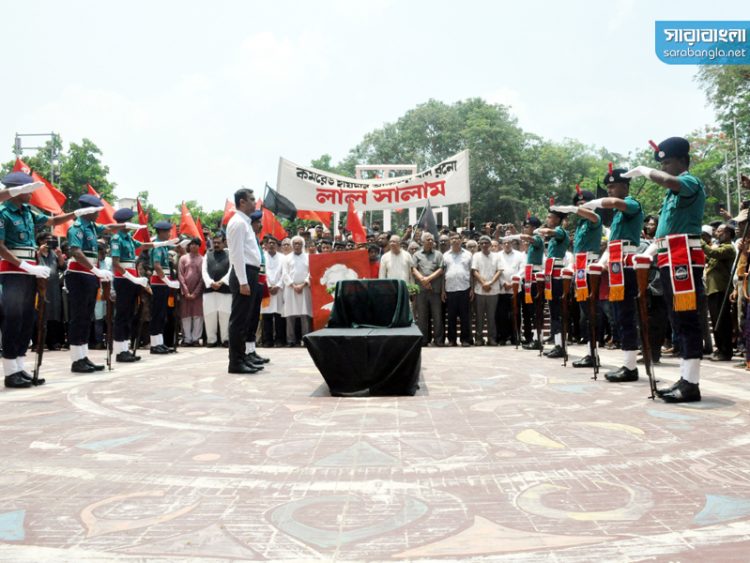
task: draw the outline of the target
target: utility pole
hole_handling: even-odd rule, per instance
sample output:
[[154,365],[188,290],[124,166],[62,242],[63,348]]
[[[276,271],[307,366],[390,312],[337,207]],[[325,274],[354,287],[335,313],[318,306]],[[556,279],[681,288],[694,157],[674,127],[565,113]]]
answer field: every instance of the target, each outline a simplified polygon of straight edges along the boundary
[[54,132],[48,133],[16,133],[14,143],[14,155],[18,158],[22,155],[24,150],[40,150],[46,148],[43,146],[23,146],[23,138],[28,137],[50,137],[52,142],[51,146],[52,148],[50,156],[50,182],[55,183],[56,169],[59,163],[59,154],[56,142],[59,138],[58,134]]

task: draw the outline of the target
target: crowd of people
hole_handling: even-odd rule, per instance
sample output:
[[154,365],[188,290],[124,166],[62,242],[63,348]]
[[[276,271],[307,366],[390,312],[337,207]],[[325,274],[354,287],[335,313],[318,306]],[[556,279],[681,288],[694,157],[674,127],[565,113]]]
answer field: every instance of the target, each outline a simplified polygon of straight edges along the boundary
[[[169,239],[172,223],[163,220],[155,225],[156,236],[147,244],[133,239],[132,210],[118,209],[113,225],[95,224],[101,203],[94,195],[81,196],[78,211],[50,218],[27,206],[32,179],[21,172],[5,176],[0,209],[0,248],[3,300],[2,340],[6,387],[27,387],[44,381],[30,377],[23,361],[33,334],[34,278],[47,279],[46,344],[49,349],[69,348],[74,372],[90,373],[104,368],[88,359],[88,346],[102,347],[107,332],[102,286],[111,283],[114,318],[111,337],[116,362],[138,362],[138,349],[144,343],[154,355],[174,352],[181,331],[181,346],[228,347],[230,373],[257,373],[269,361],[256,352],[256,346],[298,346],[311,327],[312,306],[309,254],[368,249],[371,277],[399,279],[414,287],[411,307],[426,346],[503,346],[513,344],[543,352],[549,358],[567,358],[567,343],[588,343],[590,353],[572,363],[574,367],[589,368],[597,364],[596,346],[623,349],[623,366],[604,375],[610,381],[620,383],[638,380],[638,362],[660,363],[662,353],[681,357],[681,380],[657,393],[667,402],[700,401],[699,362],[705,353],[717,361],[730,361],[736,350],[749,352],[742,335],[743,265],[733,279],[736,254],[747,255],[748,247],[737,236],[737,221],[703,225],[705,188],[689,171],[689,143],[675,136],[653,147],[662,170],[639,166],[629,171],[611,166],[602,176],[609,196],[602,199],[577,188],[569,205],[552,205],[542,220],[529,215],[521,225],[490,223],[462,228],[411,226],[399,233],[381,231],[378,224],[369,225],[366,242],[358,244],[342,229],[333,236],[324,224],[280,240],[268,234],[260,241],[262,213],[256,210],[253,191],[243,188],[234,194],[236,212],[223,231],[207,238],[206,256],[200,255],[201,239]],[[643,176],[666,188],[661,214],[646,217],[640,204],[629,192],[631,178]],[[647,291],[649,354],[638,359],[644,345],[639,334],[637,269],[649,268]],[[70,219],[76,219],[61,246],[46,228]]]

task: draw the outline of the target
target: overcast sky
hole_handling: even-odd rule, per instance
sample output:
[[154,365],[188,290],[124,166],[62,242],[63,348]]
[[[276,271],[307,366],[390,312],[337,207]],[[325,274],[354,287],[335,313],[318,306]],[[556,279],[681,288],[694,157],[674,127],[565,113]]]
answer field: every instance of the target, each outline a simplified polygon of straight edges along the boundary
[[449,103],[475,96],[510,105],[524,129],[557,141],[567,137],[622,152],[712,123],[714,116],[694,78],[696,67],[664,65],[654,54],[654,20],[748,19],[747,2],[688,1],[540,2],[343,0],[294,2],[211,1],[87,2],[36,1],[3,4],[3,39],[6,64],[5,84],[0,95],[0,135],[3,161],[11,159],[14,133],[57,131],[66,143],[88,137],[101,148],[119,197],[129,197],[148,189],[156,206],[167,213],[182,200],[196,199],[207,209],[222,208],[225,198],[241,185],[261,189],[265,181],[275,186],[279,155],[303,165],[326,152],[338,161],[369,132],[431,98]]

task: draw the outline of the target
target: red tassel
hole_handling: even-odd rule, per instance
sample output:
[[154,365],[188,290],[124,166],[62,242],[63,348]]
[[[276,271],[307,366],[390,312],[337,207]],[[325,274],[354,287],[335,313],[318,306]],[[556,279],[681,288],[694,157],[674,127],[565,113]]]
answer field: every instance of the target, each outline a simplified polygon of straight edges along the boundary
[[530,220],[531,216],[531,211],[529,210],[527,210],[526,219],[527,221]]
[[653,150],[658,152],[659,151],[659,147],[653,140],[649,140],[649,144],[653,149]]
[[611,162],[608,163],[608,168],[609,174],[612,174],[613,172],[613,163]]
[[554,197],[550,197],[549,202],[550,206],[556,205],[555,204],[555,202]]
[[580,184],[576,184],[576,192],[578,196],[581,196],[582,194],[581,187],[580,189]]

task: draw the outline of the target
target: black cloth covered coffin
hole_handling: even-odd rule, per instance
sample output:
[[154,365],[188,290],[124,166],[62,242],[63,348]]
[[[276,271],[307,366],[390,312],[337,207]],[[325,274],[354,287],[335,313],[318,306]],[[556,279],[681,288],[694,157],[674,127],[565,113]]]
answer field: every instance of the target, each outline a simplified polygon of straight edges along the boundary
[[407,327],[412,325],[413,319],[409,303],[408,289],[404,281],[392,279],[359,279],[339,281],[336,286],[333,308],[328,323],[327,328],[358,328],[362,327],[381,328]]

